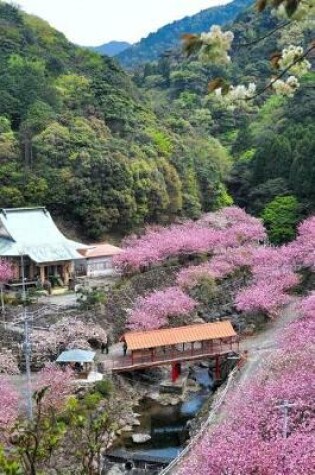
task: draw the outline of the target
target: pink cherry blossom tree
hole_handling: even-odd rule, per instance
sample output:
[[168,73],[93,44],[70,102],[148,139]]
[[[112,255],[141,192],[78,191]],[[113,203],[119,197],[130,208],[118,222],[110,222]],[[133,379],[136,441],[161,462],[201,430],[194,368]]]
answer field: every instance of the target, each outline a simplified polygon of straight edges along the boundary
[[124,244],[124,252],[115,257],[115,262],[122,272],[137,271],[155,265],[161,264],[169,258],[183,255],[210,254],[219,247],[232,247],[251,242],[257,242],[265,239],[266,235],[263,225],[259,220],[248,215],[238,207],[232,207],[204,216],[196,221],[185,221],[181,224],[176,224],[166,227],[156,227],[147,228],[146,232],[139,238],[135,236],[128,238]]
[[14,387],[5,376],[0,376],[0,440],[1,438],[1,433],[3,436],[5,432],[12,427],[17,419],[18,415],[18,399],[19,399],[17,391]]
[[33,390],[38,391],[44,388],[48,388],[43,399],[43,408],[46,410],[60,411],[65,405],[69,396],[70,396],[73,391],[73,385],[74,375],[72,370],[68,367],[62,369],[58,366],[54,364],[47,364],[42,370],[37,373],[35,381],[33,385]]
[[190,266],[182,269],[177,276],[177,282],[181,287],[190,288],[198,284],[199,278],[207,277],[214,278],[219,280],[233,274],[237,270],[241,268],[246,269],[251,269],[254,253],[256,252],[257,246],[251,245],[241,245],[238,247],[222,247],[215,249],[211,258],[206,262],[196,266]]
[[13,354],[11,350],[7,349],[2,349],[0,353],[0,374],[6,374],[10,375],[19,374],[19,370],[18,366],[17,359]]
[[257,248],[253,255],[251,271],[253,277],[251,286],[240,291],[236,298],[236,305],[239,310],[250,311],[262,310],[268,313],[273,313],[290,300],[289,291],[298,285],[300,280],[299,276],[299,272],[306,268],[313,270],[315,269],[315,220],[313,216],[299,225],[297,239],[287,245],[277,248],[265,247]]
[[314,247],[315,239],[315,218],[314,216],[305,220],[299,225],[298,230],[297,239],[285,246],[283,250],[288,259],[294,264],[297,269],[304,268],[309,268],[314,271],[315,267],[315,245]]
[[182,291],[180,288],[174,287],[170,287],[162,291],[155,291],[144,297],[138,297],[135,302],[134,306],[129,315],[127,324],[130,329],[137,330],[142,330],[155,329],[168,325],[168,318],[189,314],[196,307],[196,302]]
[[39,372],[32,381],[33,399],[33,416],[30,420],[24,408],[24,396],[17,391],[4,377],[0,377],[0,439],[13,460],[22,468],[21,473],[28,475],[35,475],[39,473],[46,473],[44,466],[50,463],[51,456],[61,442],[65,434],[65,425],[58,421],[58,415],[65,409],[67,400],[73,391],[73,375],[71,370],[67,369],[65,371],[53,365],[49,365]]
[[1,309],[3,314],[5,310],[5,308],[3,290],[4,284],[8,281],[13,277],[13,273],[11,264],[7,261],[3,260],[0,260],[0,289]]
[[[125,252],[117,256],[117,263],[123,271],[133,270],[135,272],[153,265],[163,265],[169,258],[184,255],[203,255],[209,259],[201,264],[184,267],[177,275],[177,284],[185,291],[199,284],[200,279],[209,277],[218,280],[231,276],[240,269],[245,273],[247,285],[240,289],[235,298],[235,305],[238,310],[246,312],[263,312],[270,316],[276,316],[280,308],[291,300],[290,293],[300,282],[300,271],[306,268],[315,269],[315,218],[309,218],[299,226],[297,239],[290,244],[277,248],[265,245],[264,241],[266,234],[260,221],[248,215],[238,207],[229,207],[214,213],[206,214],[197,221],[188,221],[167,227],[156,226],[147,229],[143,236],[129,238],[126,242]],[[147,316],[145,307],[140,299],[141,306],[136,303],[130,315],[129,322],[132,328],[137,328],[137,321],[141,322],[140,328],[146,328],[145,319],[151,320],[147,327],[151,328],[154,320],[156,326],[166,325],[167,321],[162,310],[160,322],[156,314],[152,317]]]
[[39,353],[43,355],[56,355],[60,346],[69,349],[74,348],[87,349],[91,349],[90,342],[92,341],[100,343],[107,341],[107,333],[101,326],[94,323],[83,322],[76,318],[69,318],[65,317],[56,323],[50,326],[49,331],[37,330],[33,330],[32,337],[33,348]]
[[[42,408],[49,410],[59,411],[65,404],[73,389],[72,383],[73,379],[73,372],[69,369],[63,370],[54,365],[48,365],[36,375],[32,384],[32,388],[33,392],[48,388],[42,402]],[[0,430],[9,432],[17,420],[24,417],[23,412],[22,396],[9,380],[7,376],[0,376]]]
[[293,350],[296,351],[306,351],[309,349],[310,354],[314,351],[315,345],[315,292],[313,291],[310,295],[302,299],[297,309],[301,316],[293,322],[287,327],[280,338],[281,346],[287,351]]
[[[315,316],[312,312],[314,301],[312,295],[302,302],[302,316],[290,324],[284,333],[279,334],[279,349],[263,360],[255,378],[240,386],[226,402],[225,409],[226,419],[207,431],[201,440],[193,448],[182,464],[179,471],[180,475],[192,475],[197,473],[201,475],[220,475],[224,474],[235,475],[272,475],[277,474],[290,475],[311,474],[314,466],[313,449],[315,438],[315,420],[313,410],[313,401],[314,395],[312,382],[315,376],[315,368],[309,365],[309,352],[314,346],[314,336],[309,339],[313,334]],[[284,406],[289,403],[288,424],[284,423]],[[295,335],[302,344],[292,345],[293,334]]]

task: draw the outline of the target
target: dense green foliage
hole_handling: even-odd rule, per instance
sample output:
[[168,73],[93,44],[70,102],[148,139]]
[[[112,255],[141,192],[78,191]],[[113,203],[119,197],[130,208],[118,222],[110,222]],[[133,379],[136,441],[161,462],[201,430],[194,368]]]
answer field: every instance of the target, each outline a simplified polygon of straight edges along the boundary
[[[279,30],[269,37],[270,30],[279,25],[279,20],[268,12],[259,15],[251,9],[246,10],[228,27],[235,35],[231,64],[223,67],[201,61],[198,57],[185,58],[179,50],[139,67],[133,74],[133,80],[112,60],[73,45],[41,19],[24,14],[13,6],[0,2],[0,202],[3,207],[46,204],[53,213],[81,226],[82,230],[91,237],[100,239],[105,232],[128,232],[151,222],[166,223],[178,216],[196,218],[203,211],[209,211],[232,203],[231,193],[235,203],[260,216],[266,207],[277,197],[293,196],[298,202],[299,216],[309,214],[315,208],[314,119],[314,72],[304,77],[302,86],[292,99],[266,93],[246,108],[227,108],[207,92],[208,81],[220,76],[235,84],[247,84],[252,81],[263,87],[273,73],[268,57],[289,41],[292,33]],[[209,9],[195,17],[187,18],[182,25],[185,31],[198,31],[209,28],[209,14],[217,9]],[[293,32],[302,46],[307,45],[311,37],[311,30]],[[183,31],[176,31],[176,21],[170,31],[175,42]],[[230,4],[234,16],[241,4]],[[223,15],[215,20],[220,24],[227,18]],[[266,40],[256,41],[266,35]]]
[[167,51],[179,46],[181,36],[186,33],[200,33],[209,29],[211,25],[216,24],[222,25],[235,19],[236,17],[244,8],[253,3],[253,0],[235,0],[225,5],[216,6],[206,9],[195,15],[184,18],[167,25],[161,28],[156,32],[149,35],[138,43],[125,50],[117,56],[122,65],[126,67],[135,67],[136,65],[155,60]]
[[229,200],[222,182],[229,167],[229,155],[216,139],[208,136],[198,124],[189,126],[189,133],[168,113],[157,117],[149,103],[128,76],[110,59],[69,43],[64,36],[39,18],[25,14],[12,5],[0,1],[0,207],[17,207],[27,205],[46,205],[54,214],[81,225],[83,231],[92,238],[100,238],[104,232],[125,232],[149,222],[168,222],[176,216],[197,217],[202,209],[214,209]]
[[261,109],[255,121],[247,129],[248,133],[242,148],[252,149],[251,157],[246,161],[243,151],[234,165],[230,181],[232,191],[237,202],[246,205],[251,212],[260,213],[266,204],[278,196],[294,195],[303,206],[306,213],[310,213],[315,207],[315,195],[314,191],[315,179],[315,163],[314,159],[315,145],[314,106],[315,102],[314,75],[310,74],[306,80],[304,85],[294,98],[282,99],[275,97],[270,98]]
[[[299,203],[299,211],[302,216],[311,213],[315,207],[315,164],[314,160],[315,134],[314,122],[315,106],[314,72],[310,72],[301,79],[301,87],[293,97],[278,96],[269,91],[244,107],[231,108],[215,99],[215,94],[208,94],[207,87],[209,81],[221,76],[234,85],[256,83],[259,91],[275,73],[269,60],[272,54],[287,45],[293,40],[304,47],[308,45],[312,37],[311,26],[301,31],[296,25],[293,30],[280,29],[270,36],[271,31],[282,23],[268,11],[260,14],[249,8],[240,14],[236,20],[225,28],[234,32],[234,39],[231,63],[224,67],[201,61],[196,55],[185,59],[179,51],[138,68],[134,73],[134,80],[150,98],[157,115],[163,117],[167,115],[168,124],[178,133],[189,134],[193,127],[201,135],[211,135],[220,140],[230,152],[233,159],[233,166],[226,184],[236,204],[259,216],[267,205],[275,198],[281,196],[293,195]],[[202,176],[205,180],[209,176],[205,170]]]
[[293,240],[295,236],[295,229],[299,219],[299,205],[297,199],[293,196],[281,196],[277,197],[266,206],[263,211],[262,216],[264,222],[268,231],[270,241],[275,244],[281,244]]

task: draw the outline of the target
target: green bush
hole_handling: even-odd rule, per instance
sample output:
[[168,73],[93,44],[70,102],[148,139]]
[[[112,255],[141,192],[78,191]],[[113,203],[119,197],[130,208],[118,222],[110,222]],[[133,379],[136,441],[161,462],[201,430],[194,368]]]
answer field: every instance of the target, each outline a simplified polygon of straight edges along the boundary
[[262,214],[262,218],[267,229],[270,241],[274,244],[281,244],[294,239],[296,231],[296,226],[300,217],[300,205],[295,196],[291,195],[287,196],[280,196],[271,201],[264,209]]
[[191,296],[199,301],[204,304],[208,304],[214,297],[216,295],[217,289],[215,281],[215,279],[209,276],[204,276],[199,278],[198,283],[194,288],[189,291],[191,292],[189,292]]
[[112,385],[110,381],[106,379],[103,380],[99,381],[98,381],[95,386],[95,390],[100,394],[105,397],[108,397],[112,391]]

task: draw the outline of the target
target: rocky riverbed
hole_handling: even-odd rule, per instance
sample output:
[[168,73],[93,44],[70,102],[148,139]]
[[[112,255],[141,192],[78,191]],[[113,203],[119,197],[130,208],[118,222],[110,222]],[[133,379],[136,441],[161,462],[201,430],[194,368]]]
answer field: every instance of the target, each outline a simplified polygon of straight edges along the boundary
[[145,472],[151,474],[155,474],[157,465],[167,464],[180,453],[189,437],[191,424],[195,416],[212,394],[213,382],[208,362],[203,365],[195,365],[191,368],[187,365],[183,372],[181,379],[175,386],[165,378],[166,370],[159,370],[159,382],[146,389],[146,385],[142,385],[142,390],[133,401],[138,400],[132,411],[121,419],[122,426],[115,434],[116,438],[106,461],[107,471],[103,473],[130,473],[124,469],[124,463],[109,463],[114,460],[117,462],[132,460],[134,464],[140,471],[131,473],[142,473],[141,468],[146,461],[147,467],[151,465],[150,471]]

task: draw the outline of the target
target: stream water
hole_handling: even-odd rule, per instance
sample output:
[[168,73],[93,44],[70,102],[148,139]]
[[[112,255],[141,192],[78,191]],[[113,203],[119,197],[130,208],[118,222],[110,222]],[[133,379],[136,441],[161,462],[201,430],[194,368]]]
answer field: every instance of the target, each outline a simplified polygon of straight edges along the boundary
[[133,432],[150,434],[151,438],[147,443],[135,444],[132,440],[131,435],[126,434],[122,436],[119,442],[119,446],[127,451],[136,452],[138,456],[157,458],[162,458],[169,461],[176,457],[183,448],[185,443],[189,436],[189,425],[188,421],[194,418],[212,391],[213,381],[207,369],[196,366],[192,368],[192,377],[200,384],[201,388],[198,392],[190,394],[186,400],[174,406],[164,406],[150,399],[143,399],[135,409],[141,415],[140,420],[141,425]]

